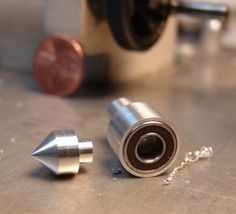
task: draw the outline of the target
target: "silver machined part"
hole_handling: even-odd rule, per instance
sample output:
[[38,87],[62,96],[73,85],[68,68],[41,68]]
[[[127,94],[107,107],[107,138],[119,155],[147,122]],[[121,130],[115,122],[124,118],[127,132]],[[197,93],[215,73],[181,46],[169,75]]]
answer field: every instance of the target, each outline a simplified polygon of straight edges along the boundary
[[166,121],[146,104],[141,102],[131,102],[125,98],[119,98],[112,102],[108,110],[110,117],[107,133],[107,139],[111,147],[119,159],[124,168],[133,175],[139,177],[153,177],[161,174],[168,170],[174,161],[179,147],[178,141],[175,133],[167,121]]
[[59,130],[55,131],[52,131],[44,141],[33,151],[32,156],[56,175],[67,174],[76,174],[79,172],[80,164],[89,163],[93,162],[93,146],[92,142],[88,139],[89,140],[82,140],[77,138],[75,131],[71,130]]

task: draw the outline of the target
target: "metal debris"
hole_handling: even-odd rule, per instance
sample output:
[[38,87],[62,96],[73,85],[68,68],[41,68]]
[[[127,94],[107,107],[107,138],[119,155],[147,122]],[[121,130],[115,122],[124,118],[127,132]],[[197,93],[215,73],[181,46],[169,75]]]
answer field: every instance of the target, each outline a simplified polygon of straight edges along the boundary
[[121,168],[113,167],[112,168],[112,174],[114,175],[118,175],[123,173],[123,170]]

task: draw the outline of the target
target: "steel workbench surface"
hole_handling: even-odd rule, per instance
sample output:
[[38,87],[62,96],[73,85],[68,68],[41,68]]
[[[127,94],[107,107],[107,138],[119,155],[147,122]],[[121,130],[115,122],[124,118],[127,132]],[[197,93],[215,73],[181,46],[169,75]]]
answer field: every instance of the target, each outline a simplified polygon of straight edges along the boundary
[[[30,72],[24,72],[1,69],[0,74],[0,198],[0,213],[134,213],[179,213],[183,214],[194,213],[236,213],[236,56],[228,52],[213,59],[185,60],[175,69],[171,68],[162,72],[157,76],[148,75],[141,80],[114,88],[100,88],[89,85],[84,87],[75,95],[69,98],[60,98],[47,95],[40,92]],[[172,185],[163,186],[164,176],[141,179],[130,176],[123,169],[121,174],[115,175],[113,171],[122,167],[106,141],[106,129],[108,121],[107,110],[108,105],[113,99],[121,96],[126,97],[133,101],[144,101],[167,118],[174,126],[182,144],[176,165],[183,159],[186,152],[198,149],[202,146],[212,146],[214,151],[213,157],[190,165],[178,173]],[[94,163],[82,168],[78,176],[58,178],[54,176],[31,157],[32,150],[48,135],[51,130],[72,128],[76,130],[80,137],[91,137],[94,143]]]

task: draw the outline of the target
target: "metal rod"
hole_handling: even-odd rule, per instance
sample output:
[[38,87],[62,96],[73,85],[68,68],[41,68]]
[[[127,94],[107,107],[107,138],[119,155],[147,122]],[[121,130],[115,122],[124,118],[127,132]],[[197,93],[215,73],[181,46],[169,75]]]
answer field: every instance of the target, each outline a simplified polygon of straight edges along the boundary
[[179,1],[175,1],[171,3],[171,8],[173,12],[180,13],[190,14],[193,15],[193,14],[198,15],[203,15],[221,17],[227,17],[229,13],[229,9],[226,5],[222,4],[205,3],[201,2],[187,2],[183,1],[177,2]]

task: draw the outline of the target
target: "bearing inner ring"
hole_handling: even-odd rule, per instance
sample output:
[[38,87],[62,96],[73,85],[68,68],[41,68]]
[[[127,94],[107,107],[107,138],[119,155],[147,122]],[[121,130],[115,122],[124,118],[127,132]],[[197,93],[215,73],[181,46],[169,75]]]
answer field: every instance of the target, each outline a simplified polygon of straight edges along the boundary
[[136,156],[141,162],[149,164],[158,161],[163,155],[165,151],[165,143],[162,137],[159,135],[155,133],[149,133],[144,135],[139,139],[139,140],[136,146],[135,151]]

